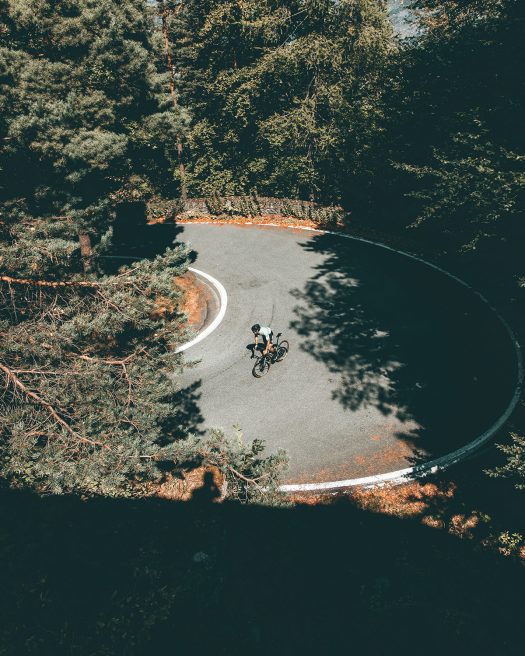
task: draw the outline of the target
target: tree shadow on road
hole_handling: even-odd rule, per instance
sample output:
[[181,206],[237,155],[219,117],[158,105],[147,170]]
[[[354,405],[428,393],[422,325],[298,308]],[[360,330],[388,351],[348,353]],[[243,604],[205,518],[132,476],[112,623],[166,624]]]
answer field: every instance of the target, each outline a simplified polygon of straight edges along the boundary
[[[113,232],[110,246],[104,254],[99,256],[99,265],[104,273],[113,274],[124,264],[128,264],[138,259],[152,259],[156,256],[164,254],[168,248],[173,248],[184,229],[174,222],[152,224],[148,223],[147,210],[145,203],[141,202],[123,202],[118,205],[115,219],[112,226]],[[194,261],[197,256],[191,253],[190,258]]]
[[174,411],[168,412],[166,416],[158,418],[158,422],[162,429],[163,433],[163,439],[159,443],[160,446],[165,446],[177,440],[184,439],[190,434],[202,436],[205,431],[200,428],[204,420],[200,411],[199,405],[200,395],[199,391],[202,384],[199,380],[186,387],[182,388],[166,397],[164,401],[169,407],[174,408]]
[[508,334],[493,312],[471,291],[450,277],[415,260],[365,242],[329,235],[317,235],[302,245],[308,251],[322,255],[324,259],[304,288],[291,291],[298,302],[291,326],[303,339],[300,347],[323,363],[338,382],[332,397],[350,412],[373,407],[386,417],[392,417],[406,425],[396,436],[412,447],[415,462],[446,453],[470,441],[489,428],[502,413],[511,399],[516,378],[516,355]]

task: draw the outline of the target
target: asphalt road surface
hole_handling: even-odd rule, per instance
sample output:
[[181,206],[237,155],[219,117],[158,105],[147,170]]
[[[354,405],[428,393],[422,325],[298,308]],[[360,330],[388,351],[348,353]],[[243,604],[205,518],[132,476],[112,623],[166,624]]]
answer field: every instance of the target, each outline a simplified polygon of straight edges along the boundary
[[[505,410],[513,394],[516,377],[516,358],[511,340],[495,314],[475,294],[450,277],[408,257],[374,245],[335,235],[273,227],[185,224],[178,239],[190,243],[198,256],[194,266],[218,279],[229,294],[225,319],[211,335],[185,352],[186,360],[201,360],[197,366],[184,372],[182,379],[187,428],[199,432],[217,426],[232,434],[234,425],[240,425],[246,439],[263,438],[269,452],[281,447],[289,453],[290,465],[285,483],[323,482],[374,475],[401,469],[448,453],[473,440],[491,426]],[[263,379],[252,377],[250,326],[256,322],[282,332],[292,347],[286,360],[275,365]]]

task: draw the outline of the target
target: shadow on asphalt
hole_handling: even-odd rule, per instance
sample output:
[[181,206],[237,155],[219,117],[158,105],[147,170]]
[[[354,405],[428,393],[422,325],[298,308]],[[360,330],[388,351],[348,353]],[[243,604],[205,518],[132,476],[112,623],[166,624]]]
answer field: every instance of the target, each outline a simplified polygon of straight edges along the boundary
[[330,235],[317,235],[303,245],[305,249],[324,256],[323,262],[304,288],[292,292],[298,302],[291,326],[303,339],[300,347],[327,366],[328,371],[338,374],[339,384],[333,395],[348,411],[373,406],[386,416],[392,415],[402,421],[414,420],[421,427],[414,432],[397,434],[398,438],[410,444],[414,452],[413,463],[447,453],[467,443],[488,429],[505,410],[512,397],[517,376],[515,351],[507,333],[495,314],[472,292],[448,276],[409,258],[373,245]]
[[[164,253],[166,249],[175,246],[178,237],[184,228],[172,222],[153,224],[147,224],[146,205],[142,202],[126,202],[119,204],[113,226],[112,242],[109,251],[101,258],[104,273],[112,274],[116,272],[123,263],[127,263],[139,258],[153,258]],[[192,254],[192,261],[196,260],[196,254]]]
[[200,395],[199,391],[202,384],[199,379],[192,384],[169,395],[164,401],[167,404],[172,408],[176,408],[176,414],[168,413],[168,417],[159,417],[158,422],[162,429],[163,433],[163,441],[159,442],[159,446],[165,446],[174,441],[184,439],[190,434],[198,436],[202,436],[205,432],[199,428],[204,421],[199,406]]
[[472,544],[412,520],[401,520],[360,510],[345,499],[330,507],[301,506],[290,510],[208,503],[214,491],[201,490],[198,503],[179,504],[160,500],[92,500],[85,503],[75,498],[41,498],[20,492],[0,491],[0,557],[2,561],[0,596],[0,654],[71,655],[205,654],[250,656],[352,653],[378,654],[405,653],[421,646],[426,654],[521,654],[525,637],[523,620],[525,571],[520,564],[474,549]]

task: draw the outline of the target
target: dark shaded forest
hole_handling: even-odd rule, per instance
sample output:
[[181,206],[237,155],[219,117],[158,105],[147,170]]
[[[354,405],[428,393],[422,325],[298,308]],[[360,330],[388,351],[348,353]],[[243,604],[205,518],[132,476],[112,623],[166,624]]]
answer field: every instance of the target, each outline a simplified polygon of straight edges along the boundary
[[[480,505],[479,477],[472,468],[464,473],[473,483],[454,499],[407,495],[406,504],[426,502],[425,523],[420,516],[400,518],[358,506],[346,497],[326,505],[281,508],[209,502],[216,494],[211,487],[197,491],[189,504],[154,499],[140,501],[99,499],[87,503],[71,497],[44,497],[4,491],[1,496],[2,548],[2,651],[7,654],[149,654],[163,651],[225,654],[359,653],[400,653],[423,648],[428,654],[522,654],[525,636],[522,622],[524,571],[510,541],[498,543],[509,557],[480,545],[474,519],[469,518],[471,529],[451,535],[439,527],[461,515],[472,501]],[[483,508],[507,507],[505,521],[513,519],[508,512],[509,489],[496,482]],[[483,527],[483,514],[472,517]]]

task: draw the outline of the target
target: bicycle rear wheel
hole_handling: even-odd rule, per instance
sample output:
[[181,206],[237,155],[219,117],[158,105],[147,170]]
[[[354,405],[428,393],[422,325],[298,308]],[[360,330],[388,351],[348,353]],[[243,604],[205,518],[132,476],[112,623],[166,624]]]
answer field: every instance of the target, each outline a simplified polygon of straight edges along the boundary
[[283,340],[279,345],[277,348],[277,352],[275,360],[277,362],[284,360],[287,355],[289,351],[289,344],[287,340]]
[[270,366],[270,362],[268,358],[264,356],[260,356],[253,367],[252,372],[253,376],[259,378],[267,374],[269,370]]

